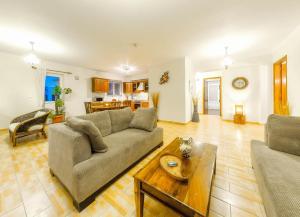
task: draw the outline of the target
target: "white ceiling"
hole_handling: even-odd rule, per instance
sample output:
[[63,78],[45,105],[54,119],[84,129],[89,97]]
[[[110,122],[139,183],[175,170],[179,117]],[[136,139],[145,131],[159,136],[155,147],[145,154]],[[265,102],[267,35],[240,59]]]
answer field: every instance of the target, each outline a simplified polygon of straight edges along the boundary
[[[36,43],[35,47],[39,56],[45,59],[103,71],[118,71],[116,68],[128,60],[130,64],[137,67],[137,73],[146,70],[149,66],[159,64],[172,59],[185,56],[192,57],[196,70],[205,70],[218,67],[223,56],[225,46],[229,46],[229,52],[237,63],[260,60],[271,52],[300,22],[300,0],[51,0],[47,1],[39,0],[0,0],[0,50],[21,54],[28,52],[30,47],[28,42],[32,39]],[[137,43],[138,47],[134,48],[131,43]]]

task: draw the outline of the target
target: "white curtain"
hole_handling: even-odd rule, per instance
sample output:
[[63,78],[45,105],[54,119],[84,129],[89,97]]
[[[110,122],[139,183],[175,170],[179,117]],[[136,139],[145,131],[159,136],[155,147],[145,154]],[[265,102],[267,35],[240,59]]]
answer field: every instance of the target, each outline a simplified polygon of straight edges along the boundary
[[38,70],[39,78],[39,106],[43,108],[45,108],[45,102],[44,98],[45,92],[45,83],[46,75],[47,73],[46,68],[45,68],[41,66]]

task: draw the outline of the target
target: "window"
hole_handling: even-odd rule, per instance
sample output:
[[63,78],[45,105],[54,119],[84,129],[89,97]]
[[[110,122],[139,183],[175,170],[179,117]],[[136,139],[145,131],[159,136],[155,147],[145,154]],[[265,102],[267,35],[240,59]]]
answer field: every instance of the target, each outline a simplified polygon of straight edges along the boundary
[[118,96],[122,95],[122,81],[116,81],[110,80],[109,83],[109,90],[108,95],[113,96]]
[[54,74],[48,74],[46,75],[45,84],[45,93],[44,91],[45,97],[45,102],[51,102],[55,101],[54,88],[57,86],[61,86],[62,80],[62,76]]

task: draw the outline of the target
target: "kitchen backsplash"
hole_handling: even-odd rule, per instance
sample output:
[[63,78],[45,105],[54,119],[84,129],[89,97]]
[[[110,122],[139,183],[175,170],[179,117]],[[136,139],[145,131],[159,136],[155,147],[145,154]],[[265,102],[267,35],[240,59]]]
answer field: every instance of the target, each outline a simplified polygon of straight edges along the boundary
[[110,96],[105,93],[93,93],[92,98],[93,101],[96,101],[96,98],[99,97],[103,98],[103,101],[113,101],[111,100],[115,99],[119,101],[126,100],[126,99],[131,100],[148,100],[149,98],[149,94],[144,92],[140,92],[142,93],[136,93],[131,95],[127,95],[123,94],[122,96]]
[[132,95],[132,99],[135,100],[148,100],[149,98],[149,94],[146,92],[140,92],[142,93],[137,93]]

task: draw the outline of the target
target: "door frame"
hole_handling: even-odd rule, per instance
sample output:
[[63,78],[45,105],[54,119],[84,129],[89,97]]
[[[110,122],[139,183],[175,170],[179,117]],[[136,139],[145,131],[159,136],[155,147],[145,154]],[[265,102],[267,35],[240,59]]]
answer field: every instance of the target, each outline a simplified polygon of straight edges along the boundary
[[202,107],[203,114],[205,114],[205,82],[208,80],[219,79],[220,83],[219,91],[220,97],[220,114],[219,114],[222,118],[222,77],[220,76],[216,77],[211,77],[203,78],[203,92],[202,99],[203,107],[202,105],[203,109]]
[[[287,64],[287,55],[284,56],[278,60],[273,64],[273,112],[274,114],[276,110],[275,106],[276,108],[275,99],[275,75],[278,71],[279,69],[280,71],[281,73],[281,68],[282,63],[286,62],[286,99],[288,103],[288,91],[287,84],[288,86],[287,75],[287,69],[288,71]],[[279,65],[280,67],[278,67]]]

